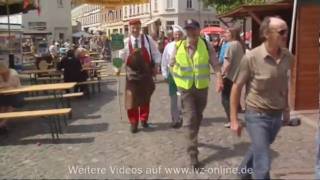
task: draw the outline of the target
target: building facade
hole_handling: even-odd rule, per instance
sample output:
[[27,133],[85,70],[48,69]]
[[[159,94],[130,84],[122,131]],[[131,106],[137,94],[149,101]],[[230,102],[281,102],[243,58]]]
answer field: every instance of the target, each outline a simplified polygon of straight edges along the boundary
[[212,26],[220,26],[220,21],[216,18],[214,9],[212,8],[205,7],[201,0],[150,0],[151,3],[126,5],[115,9],[114,8],[110,9],[103,6],[97,6],[85,4],[75,7],[72,11],[72,17],[73,21],[80,21],[83,30],[89,29],[99,29],[105,31],[107,35],[117,32],[127,35],[129,30],[128,25],[128,21],[138,18],[141,19],[143,27],[150,33],[153,32],[158,32],[161,30],[169,30],[173,24],[183,25],[186,19],[192,18],[198,20],[200,23],[201,27]]
[[22,15],[22,25],[24,34],[35,35],[47,35],[48,40],[71,40],[72,36],[71,13],[71,0],[40,0],[39,3],[40,3],[41,11],[39,14],[36,10],[30,11],[27,13]]
[[103,29],[109,37],[111,35],[109,34],[116,33],[125,34],[124,22],[123,21],[123,16],[122,11],[123,13],[122,7],[119,7],[115,9],[110,9],[106,7],[105,6],[102,10],[101,16],[102,24],[101,29]]
[[75,23],[80,23],[81,25],[81,30],[91,33],[94,33],[101,30],[102,22],[102,17],[101,15],[103,7],[99,5],[83,4],[72,9],[71,13],[72,15],[72,21]]
[[[144,27],[147,28],[148,32],[158,32],[162,30],[165,31],[171,29],[171,26],[174,24],[183,26],[184,22],[188,19],[192,18],[200,22],[201,28],[209,26],[220,26],[220,21],[216,18],[214,8],[205,7],[201,0],[150,0],[150,3],[143,4],[137,5],[133,5],[123,6],[123,22],[125,23],[131,19],[140,18]],[[126,32],[127,28],[125,25],[123,31]]]

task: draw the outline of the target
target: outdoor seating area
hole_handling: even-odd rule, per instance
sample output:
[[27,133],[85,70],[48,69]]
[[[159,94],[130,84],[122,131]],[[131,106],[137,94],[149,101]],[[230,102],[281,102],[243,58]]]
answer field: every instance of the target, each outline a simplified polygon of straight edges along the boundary
[[8,124],[12,121],[18,122],[21,121],[26,121],[36,119],[46,122],[48,131],[50,130],[52,140],[59,140],[59,135],[63,134],[63,123],[66,127],[68,124],[68,120],[72,119],[72,110],[73,112],[72,102],[86,95],[88,103],[90,103],[90,98],[97,92],[101,93],[101,90],[103,83],[108,82],[113,75],[112,69],[108,68],[109,63],[104,60],[97,59],[97,53],[91,52],[88,57],[92,59],[90,66],[86,66],[81,69],[81,72],[85,72],[87,76],[86,80],[77,82],[65,82],[65,69],[59,69],[58,67],[64,56],[60,57],[58,63],[56,63],[56,67],[45,69],[39,69],[34,65],[35,69],[30,69],[18,71],[17,77],[19,77],[21,85],[20,87],[6,89],[0,88],[0,96],[15,96],[20,97],[21,101],[20,103],[23,104],[23,108],[16,108],[12,111],[8,112],[0,112],[0,121],[5,120]]

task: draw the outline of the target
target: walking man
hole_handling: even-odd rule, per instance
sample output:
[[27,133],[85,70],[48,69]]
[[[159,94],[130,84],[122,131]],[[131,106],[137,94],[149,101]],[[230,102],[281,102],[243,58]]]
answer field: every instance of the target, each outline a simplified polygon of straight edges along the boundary
[[169,43],[165,48],[162,56],[161,67],[161,71],[163,76],[167,81],[169,85],[169,91],[171,106],[170,104],[172,123],[172,128],[179,128],[182,126],[181,111],[179,106],[178,105],[177,87],[169,70],[169,68],[170,60],[174,52],[176,45],[177,42],[183,40],[184,36],[184,32],[183,28],[177,25],[173,25],[173,31],[174,41]]
[[223,86],[219,63],[215,52],[210,44],[204,39],[200,38],[200,26],[198,22],[192,19],[190,19],[185,22],[185,28],[187,35],[186,40],[183,40],[176,43],[175,52],[171,61],[170,66],[173,66],[173,76],[179,92],[181,94],[182,110],[182,115],[183,119],[186,123],[187,131],[187,151],[190,157],[191,168],[199,168],[200,164],[198,160],[198,134],[201,122],[203,118],[203,112],[206,106],[207,102],[208,89],[210,78],[210,69],[209,65],[211,64],[217,75],[216,91],[220,92]]
[[[271,164],[270,147],[283,124],[289,121],[290,117],[290,113],[288,99],[288,73],[294,60],[294,56],[285,48],[288,36],[288,28],[285,21],[277,17],[267,17],[262,22],[260,28],[260,35],[263,40],[262,44],[246,54],[242,60],[238,71],[234,78],[234,83],[231,94],[231,130],[241,136],[241,125],[238,119],[238,108],[242,87],[247,84],[246,107],[245,118],[246,124],[246,128],[252,143],[239,169],[243,172],[250,172],[249,169],[253,170],[253,174],[242,173],[241,178],[246,179],[250,178],[259,179],[270,179],[269,173]],[[284,122],[282,122],[282,115]]]
[[148,128],[149,126],[148,121],[150,109],[150,102],[155,86],[153,79],[153,75],[157,73],[156,70],[159,64],[161,59],[161,55],[157,48],[155,43],[149,35],[140,34],[141,30],[141,21],[138,19],[134,19],[129,22],[131,35],[125,40],[125,48],[120,51],[120,57],[126,61],[126,75],[125,100],[125,104],[127,111],[128,116],[131,126],[131,132],[135,134],[138,130],[139,120],[144,128]]

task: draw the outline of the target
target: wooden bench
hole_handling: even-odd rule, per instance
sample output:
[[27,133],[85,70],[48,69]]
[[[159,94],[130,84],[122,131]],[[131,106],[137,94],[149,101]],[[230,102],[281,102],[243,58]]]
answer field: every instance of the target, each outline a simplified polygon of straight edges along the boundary
[[[44,101],[45,100],[54,100],[55,98],[55,96],[53,95],[49,95],[47,96],[43,96],[29,97],[25,97],[24,100],[26,102]],[[83,96],[83,92],[77,92],[75,93],[70,93],[64,94],[63,93],[62,98],[67,99],[79,97]]]
[[79,82],[78,81],[77,86],[84,85],[91,85],[92,89],[93,94],[95,91],[94,85],[96,85],[97,83],[98,87],[98,91],[101,92],[101,85],[99,80],[87,80],[89,81]]
[[[71,93],[63,94],[60,100],[62,107],[66,107],[64,105],[64,101],[62,100],[66,99],[66,106],[67,108],[71,108],[71,103],[70,99],[71,99],[83,96],[85,94],[82,92],[77,92],[75,93]],[[57,98],[53,95],[46,95],[44,96],[26,97],[24,98],[24,102],[29,103],[44,101],[54,100]],[[69,119],[72,119],[72,113],[69,114]]]
[[58,81],[59,82],[63,80],[63,78],[59,77],[39,77],[35,80],[38,81],[46,81],[53,82],[53,81],[57,82]]
[[62,132],[60,122],[58,118],[58,120],[55,118],[52,119],[52,117],[56,117],[65,116],[71,113],[71,108],[61,108],[63,109],[58,109],[40,110],[28,111],[14,112],[0,113],[0,120],[14,120],[18,119],[21,120],[25,120],[27,119],[41,117],[48,118],[48,122],[50,129],[53,141],[55,138],[54,133],[56,134],[56,138],[59,139],[59,131],[60,133]]

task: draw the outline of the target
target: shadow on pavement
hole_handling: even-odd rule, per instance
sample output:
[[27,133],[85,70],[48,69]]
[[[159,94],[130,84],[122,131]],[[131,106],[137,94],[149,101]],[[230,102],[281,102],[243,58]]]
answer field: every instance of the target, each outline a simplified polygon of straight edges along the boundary
[[95,124],[90,124],[74,125],[70,125],[65,129],[64,133],[68,134],[69,133],[85,133],[96,132],[100,132],[107,131],[108,129],[108,123],[99,123]]
[[[239,157],[244,157],[250,145],[250,143],[246,142],[240,142],[242,143],[235,144],[234,143],[233,148],[220,146],[216,145],[210,144],[199,143],[199,147],[202,147],[209,148],[216,151],[215,153],[210,155],[201,162],[204,164],[208,164],[213,161],[219,161],[231,158],[241,156]],[[271,154],[272,158],[273,159],[279,156],[279,153],[273,150],[271,150]]]
[[89,143],[93,142],[95,138],[94,137],[78,138],[66,138],[60,137],[62,138],[58,140],[54,140],[54,142],[51,138],[37,139],[29,139],[17,141],[11,142],[8,140],[1,144],[1,146],[24,145],[28,145],[33,144],[39,146],[40,146],[43,144],[76,144]]
[[150,126],[152,127],[148,128],[142,128],[141,130],[145,132],[149,132],[162,131],[173,129],[171,126],[171,122],[162,122],[160,123],[150,123]]
[[226,123],[227,121],[226,117],[212,117],[208,118],[206,117],[202,120],[201,125],[202,126],[209,126],[215,123]]

